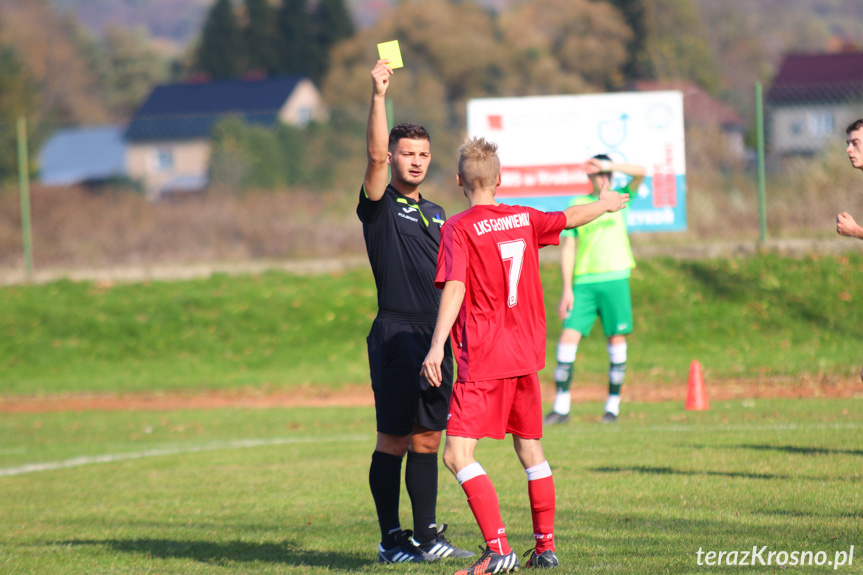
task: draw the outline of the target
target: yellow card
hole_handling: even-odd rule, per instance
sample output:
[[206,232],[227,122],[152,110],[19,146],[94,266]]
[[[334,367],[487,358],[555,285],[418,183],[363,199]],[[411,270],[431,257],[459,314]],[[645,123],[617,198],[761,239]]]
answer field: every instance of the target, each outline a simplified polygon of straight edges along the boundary
[[395,40],[377,44],[380,59],[390,60],[389,66],[393,69],[400,68],[404,66],[401,55],[398,40]]

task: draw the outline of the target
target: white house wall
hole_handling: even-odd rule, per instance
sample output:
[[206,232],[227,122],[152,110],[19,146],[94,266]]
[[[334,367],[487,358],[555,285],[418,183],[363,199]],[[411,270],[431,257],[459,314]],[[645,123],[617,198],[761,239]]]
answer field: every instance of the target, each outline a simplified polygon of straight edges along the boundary
[[810,105],[785,106],[775,105],[771,107],[769,118],[769,135],[768,146],[770,155],[801,154],[816,153],[834,141],[844,141],[846,126],[863,115],[860,104],[814,104]]
[[[127,165],[130,177],[143,181],[149,198],[157,199],[164,186],[169,182],[179,177],[187,176],[200,177],[207,174],[211,151],[211,144],[206,138],[186,141],[172,141],[137,143],[130,143],[127,149]],[[159,154],[170,154],[171,160],[170,167],[160,166]]]
[[319,92],[310,80],[306,79],[299,82],[279,112],[279,118],[282,123],[304,126],[311,120],[320,121],[326,121],[328,117],[327,110]]

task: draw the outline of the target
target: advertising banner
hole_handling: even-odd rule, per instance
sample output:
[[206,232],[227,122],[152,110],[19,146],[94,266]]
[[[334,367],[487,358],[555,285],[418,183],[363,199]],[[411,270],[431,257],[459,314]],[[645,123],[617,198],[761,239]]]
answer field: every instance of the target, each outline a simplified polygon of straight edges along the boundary
[[[592,188],[583,163],[595,154],[607,154],[615,162],[642,164],[647,170],[647,176],[630,203],[628,223],[630,232],[647,232],[682,231],[686,229],[686,196],[683,97],[680,91],[657,91],[578,95],[473,99],[467,105],[467,128],[469,136],[481,136],[498,144],[502,167],[502,182],[496,197],[501,203],[525,205],[546,211],[564,210],[573,195],[590,193]],[[618,172],[611,186],[621,188],[630,178]]]

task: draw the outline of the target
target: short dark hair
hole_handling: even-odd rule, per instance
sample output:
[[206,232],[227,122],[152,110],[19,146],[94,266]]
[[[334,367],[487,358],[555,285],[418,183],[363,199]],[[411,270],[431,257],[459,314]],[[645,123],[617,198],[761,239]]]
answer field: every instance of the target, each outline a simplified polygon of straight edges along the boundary
[[863,119],[858,119],[849,125],[846,130],[846,135],[849,135],[851,132],[863,129]]
[[[602,161],[606,161],[611,162],[611,157],[606,154],[597,154],[592,157],[592,159]],[[610,171],[606,172],[598,172],[602,174],[607,174],[611,175],[613,173]]]
[[430,136],[426,129],[420,125],[411,123],[401,123],[392,128],[389,135],[388,148],[390,151],[396,146],[401,139],[425,140],[430,143]]

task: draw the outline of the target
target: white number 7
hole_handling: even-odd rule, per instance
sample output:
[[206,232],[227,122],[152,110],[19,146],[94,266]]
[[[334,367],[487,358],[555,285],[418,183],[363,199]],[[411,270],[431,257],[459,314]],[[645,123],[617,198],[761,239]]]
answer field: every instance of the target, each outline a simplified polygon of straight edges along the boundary
[[508,280],[508,298],[507,302],[509,307],[515,306],[518,301],[518,286],[520,279],[523,263],[524,254],[526,247],[526,243],[523,239],[498,243],[502,259],[505,263],[509,259],[511,262]]

